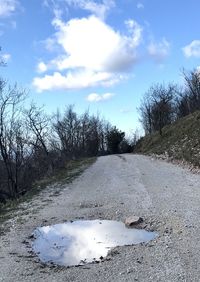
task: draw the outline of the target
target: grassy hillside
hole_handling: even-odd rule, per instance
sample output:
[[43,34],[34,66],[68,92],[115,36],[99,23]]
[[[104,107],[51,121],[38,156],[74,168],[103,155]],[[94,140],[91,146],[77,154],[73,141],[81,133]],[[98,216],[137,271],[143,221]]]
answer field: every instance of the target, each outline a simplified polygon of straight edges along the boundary
[[149,154],[154,154],[163,155],[163,154],[172,159],[181,160],[191,163],[195,166],[200,167],[200,111],[198,111],[181,119],[171,125],[165,126],[163,129],[163,136],[160,136],[158,132],[150,136],[149,135],[144,137],[139,140],[134,152],[138,153]]

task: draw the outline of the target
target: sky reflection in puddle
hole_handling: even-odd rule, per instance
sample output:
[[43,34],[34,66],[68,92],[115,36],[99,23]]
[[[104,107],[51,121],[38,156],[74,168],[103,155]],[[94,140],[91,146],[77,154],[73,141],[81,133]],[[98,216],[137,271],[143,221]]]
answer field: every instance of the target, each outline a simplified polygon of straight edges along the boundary
[[37,228],[34,232],[35,241],[33,243],[33,250],[39,257],[42,262],[52,262],[57,265],[70,266],[78,265],[95,261],[99,261],[101,257],[106,257],[110,249],[118,246],[138,244],[143,242],[147,242],[154,239],[157,235],[155,232],[150,232],[143,230],[125,228],[124,223],[115,221],[105,220],[85,220],[87,221],[79,220],[81,221],[67,222],[67,223]]

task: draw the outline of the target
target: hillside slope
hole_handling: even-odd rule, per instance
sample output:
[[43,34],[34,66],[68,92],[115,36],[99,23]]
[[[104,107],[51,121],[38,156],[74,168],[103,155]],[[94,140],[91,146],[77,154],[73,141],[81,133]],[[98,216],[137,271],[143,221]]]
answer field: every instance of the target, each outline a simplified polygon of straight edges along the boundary
[[149,154],[164,155],[168,158],[175,160],[180,160],[185,161],[194,165],[200,167],[200,111],[198,111],[181,119],[171,125],[165,126],[163,129],[163,134],[161,137],[158,132],[154,134],[146,136],[140,139],[137,144],[134,152],[137,153]]

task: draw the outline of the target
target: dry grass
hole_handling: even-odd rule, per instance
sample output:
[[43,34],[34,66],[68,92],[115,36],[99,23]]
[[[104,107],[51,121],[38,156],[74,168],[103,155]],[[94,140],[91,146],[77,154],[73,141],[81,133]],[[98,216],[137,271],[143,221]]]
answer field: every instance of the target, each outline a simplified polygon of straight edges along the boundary
[[[14,211],[18,210],[21,203],[31,201],[32,198],[36,195],[42,190],[51,185],[56,184],[66,184],[72,182],[74,178],[78,177],[79,175],[93,163],[95,162],[96,158],[86,158],[84,159],[76,160],[68,162],[65,167],[54,172],[52,176],[44,178],[39,181],[35,182],[31,190],[26,193],[26,194],[15,200],[11,200],[9,201],[5,204],[0,204],[0,227],[1,227],[1,223],[8,219],[12,217]],[[65,186],[63,185],[59,185],[61,188]],[[1,232],[1,228],[0,229]]]
[[158,132],[150,136],[143,137],[138,143],[136,147],[134,152],[138,153],[149,154],[155,154],[160,155],[164,154],[172,159],[185,161],[195,166],[200,167],[200,111],[198,111],[181,119],[174,123],[163,128],[163,136],[160,136]]

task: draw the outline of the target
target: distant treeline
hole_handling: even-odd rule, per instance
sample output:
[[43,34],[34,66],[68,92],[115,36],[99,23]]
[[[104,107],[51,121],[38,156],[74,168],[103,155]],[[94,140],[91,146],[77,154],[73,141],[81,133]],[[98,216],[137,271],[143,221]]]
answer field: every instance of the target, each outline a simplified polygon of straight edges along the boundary
[[16,85],[12,87],[4,80],[0,78],[0,201],[5,201],[9,198],[16,198],[30,189],[35,181],[45,176],[51,175],[54,171],[64,167],[68,161],[80,158],[97,156],[101,155],[126,152],[132,151],[132,147],[125,138],[125,134],[97,115],[90,115],[88,111],[81,115],[77,114],[71,105],[67,107],[63,114],[58,109],[56,114],[48,115],[45,113],[44,108],[39,108],[33,103],[27,108],[24,106],[27,95],[26,91],[19,89]]
[[140,120],[145,131],[145,134],[151,134],[157,131],[162,135],[162,128],[166,125],[170,124],[179,119],[200,109],[200,69],[187,72],[184,69],[182,73],[184,79],[185,85],[182,87],[178,86],[177,84],[171,83],[167,85],[163,83],[164,84],[155,84],[149,88],[149,90],[145,94],[141,102],[139,109],[140,116]]

